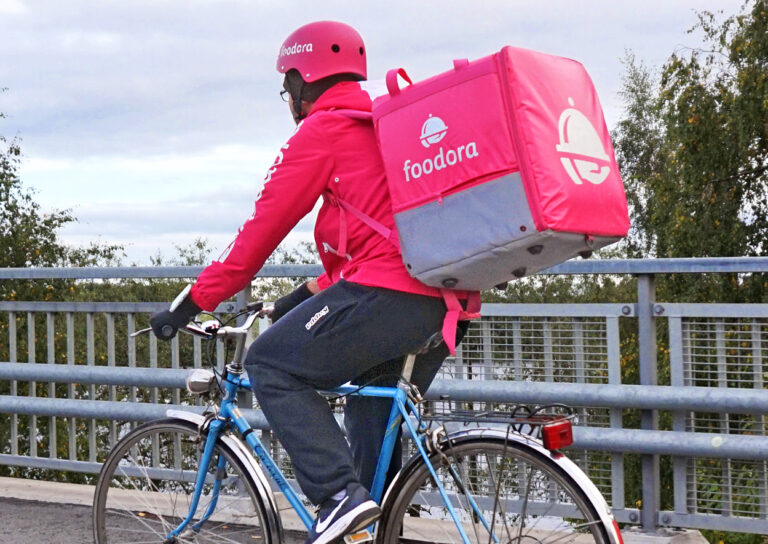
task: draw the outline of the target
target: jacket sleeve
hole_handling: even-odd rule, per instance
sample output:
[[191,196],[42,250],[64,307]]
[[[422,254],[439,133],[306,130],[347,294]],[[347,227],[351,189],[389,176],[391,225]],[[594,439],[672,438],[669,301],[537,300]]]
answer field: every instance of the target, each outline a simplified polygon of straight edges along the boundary
[[226,257],[219,261],[212,262],[199,276],[191,291],[192,300],[205,311],[212,311],[221,302],[246,287],[270,255],[290,231],[312,208],[325,189],[334,165],[320,119],[310,118],[299,125],[293,136],[282,147],[275,162],[266,175],[264,187],[256,200],[253,214],[241,227]]

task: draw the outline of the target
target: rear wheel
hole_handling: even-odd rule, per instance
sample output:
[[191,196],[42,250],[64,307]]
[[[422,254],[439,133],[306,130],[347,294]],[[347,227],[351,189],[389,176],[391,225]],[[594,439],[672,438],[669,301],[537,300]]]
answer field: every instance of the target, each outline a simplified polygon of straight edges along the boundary
[[[113,449],[103,466],[95,491],[93,514],[95,543],[102,544],[164,543],[169,533],[185,519],[189,511],[202,450],[196,425],[182,420],[163,420],[145,424],[126,435]],[[228,446],[219,439],[215,447],[200,500],[192,521],[173,543],[194,543],[199,544],[272,542],[264,523],[265,513],[251,477]],[[197,527],[192,527],[207,515],[206,520]],[[215,509],[209,513],[209,507],[215,499]]]
[[[510,441],[479,438],[465,441],[445,448],[442,455],[436,453],[430,460],[448,495],[469,542],[480,544],[579,544],[586,543],[609,544],[607,533],[586,495],[574,480],[551,460],[531,449]],[[404,473],[404,479],[391,492],[380,527],[378,543],[460,543],[464,541],[429,472],[426,464],[422,461]]]

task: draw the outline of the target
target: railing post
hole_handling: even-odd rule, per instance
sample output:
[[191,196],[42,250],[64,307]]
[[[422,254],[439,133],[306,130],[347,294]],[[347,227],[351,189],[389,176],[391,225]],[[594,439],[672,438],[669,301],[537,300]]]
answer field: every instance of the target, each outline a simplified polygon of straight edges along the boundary
[[[651,275],[638,275],[638,306],[637,310],[638,322],[639,373],[640,385],[657,385],[658,380],[657,365],[657,343],[655,313],[655,277]],[[641,460],[642,474],[642,494],[641,525],[643,530],[647,532],[654,532],[657,526],[658,514],[660,505],[659,455],[644,455]],[[654,410],[642,410],[641,415],[641,429],[646,430],[658,430],[658,413]]]

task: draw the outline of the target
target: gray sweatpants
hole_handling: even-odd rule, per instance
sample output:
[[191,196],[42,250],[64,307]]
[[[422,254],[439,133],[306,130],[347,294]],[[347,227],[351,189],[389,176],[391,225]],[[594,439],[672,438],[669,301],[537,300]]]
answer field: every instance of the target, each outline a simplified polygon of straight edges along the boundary
[[[316,390],[337,387],[347,382],[360,383],[389,375],[376,385],[393,385],[401,368],[403,355],[419,349],[442,325],[446,309],[442,299],[359,285],[342,280],[294,308],[256,339],[247,353],[246,368],[259,404],[277,437],[290,456],[298,483],[310,501],[317,505],[353,481],[359,481],[370,488],[392,400],[357,397],[348,399],[345,418],[351,449],[333,416],[327,402]],[[429,386],[447,354],[447,347],[441,346],[418,358],[412,380],[423,392]],[[393,458],[390,477],[399,469],[400,454],[399,447]]]

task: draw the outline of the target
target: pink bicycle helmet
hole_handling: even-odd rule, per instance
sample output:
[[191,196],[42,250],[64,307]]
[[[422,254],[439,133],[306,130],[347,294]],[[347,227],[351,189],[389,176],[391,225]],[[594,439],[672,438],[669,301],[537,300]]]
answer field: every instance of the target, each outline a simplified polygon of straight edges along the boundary
[[276,68],[282,75],[292,69],[297,69],[305,82],[310,83],[335,74],[350,73],[367,80],[366,53],[362,37],[355,29],[344,23],[332,21],[319,21],[302,26],[289,35],[280,47]]

